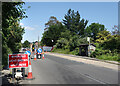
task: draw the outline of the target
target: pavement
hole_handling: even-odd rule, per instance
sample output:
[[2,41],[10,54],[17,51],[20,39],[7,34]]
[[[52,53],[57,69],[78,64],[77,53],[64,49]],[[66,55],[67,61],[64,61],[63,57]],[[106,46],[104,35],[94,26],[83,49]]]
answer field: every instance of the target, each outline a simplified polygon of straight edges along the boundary
[[[33,60],[33,59],[31,60],[32,68],[33,77],[35,77],[35,79],[33,80],[25,80],[19,84],[118,84],[118,70],[111,67],[111,68],[104,67],[96,65],[86,63],[87,60],[84,60],[80,62],[80,60],[76,61],[72,57],[72,61],[71,59],[66,59],[69,57],[63,56],[57,56],[54,54],[53,56],[51,53],[47,53],[46,55],[45,53],[45,59],[41,59]],[[70,56],[69,58],[71,58]]]

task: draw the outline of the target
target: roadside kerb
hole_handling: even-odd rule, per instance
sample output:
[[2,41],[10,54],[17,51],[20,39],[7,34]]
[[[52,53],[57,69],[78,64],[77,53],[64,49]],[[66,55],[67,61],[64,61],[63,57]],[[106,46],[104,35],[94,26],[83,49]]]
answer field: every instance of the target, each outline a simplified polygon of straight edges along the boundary
[[87,57],[83,56],[84,57],[80,56],[71,56],[74,57],[86,59],[98,61],[100,61],[113,64],[120,65],[120,63],[115,61],[110,61],[99,59]]
[[79,56],[68,54],[64,54],[54,53],[52,54],[56,54],[68,56],[80,58],[92,60],[105,62],[113,64],[120,65],[120,63],[116,61],[111,61],[99,59],[89,57],[85,56]]
[[[112,69],[118,70],[118,65],[117,64],[113,64],[111,61],[111,63],[106,61],[102,61],[100,60],[87,57],[84,57],[84,58],[80,56],[76,56],[72,55],[71,57],[71,55],[67,55],[55,53],[45,53],[51,55],[52,55],[63,58],[76,61],[78,62],[82,62],[87,64],[91,64],[104,67]],[[75,57],[76,57],[76,58],[75,59]]]

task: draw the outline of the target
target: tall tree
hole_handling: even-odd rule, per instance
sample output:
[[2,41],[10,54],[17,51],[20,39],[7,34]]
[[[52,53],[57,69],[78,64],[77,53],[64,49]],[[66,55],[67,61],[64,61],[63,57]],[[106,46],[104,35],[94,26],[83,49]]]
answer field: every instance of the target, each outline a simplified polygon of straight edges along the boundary
[[[63,23],[59,24],[56,24],[49,27],[48,30],[43,33],[43,36],[41,42],[42,45],[52,46],[56,44],[57,40],[61,37],[61,32],[65,31],[65,27],[61,24]],[[52,42],[52,40],[53,40],[53,41]]]
[[60,23],[57,19],[56,17],[52,16],[48,19],[50,20],[46,23],[45,24],[45,28],[46,26],[45,30],[47,30],[51,25],[60,24]]
[[112,27],[112,35],[120,35],[120,31],[117,25],[114,25],[113,29]]
[[23,9],[22,5],[26,3],[20,2],[3,2],[2,5],[2,16],[3,14],[2,19],[2,45],[3,43],[2,48],[2,59],[3,65],[7,65],[7,63],[8,53],[17,52],[18,52],[21,46],[21,44],[22,36],[24,32],[24,28],[22,28],[19,24],[20,20],[27,17],[25,14],[25,9]]
[[78,11],[76,12],[74,12],[74,10],[69,9],[67,13],[68,14],[65,14],[63,21],[63,22],[65,25],[67,29],[71,31],[71,34],[75,35],[76,34],[80,35],[81,36],[85,35],[84,34],[84,30],[88,22],[87,20],[81,19],[80,21],[80,15]]
[[94,40],[94,42],[97,38],[96,35],[97,37],[97,33],[99,33],[101,31],[106,30],[104,25],[97,23],[92,23],[92,24],[88,26],[85,30],[85,36],[88,36],[93,38]]
[[24,41],[23,45],[22,43],[23,48],[29,48],[30,47],[30,43],[27,39],[26,41]]

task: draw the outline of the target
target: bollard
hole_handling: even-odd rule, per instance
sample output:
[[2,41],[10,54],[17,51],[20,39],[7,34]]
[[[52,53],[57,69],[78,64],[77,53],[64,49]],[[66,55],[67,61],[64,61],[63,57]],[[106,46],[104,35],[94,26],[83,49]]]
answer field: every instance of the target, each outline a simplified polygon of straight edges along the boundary
[[43,60],[44,58],[44,52],[42,58]]

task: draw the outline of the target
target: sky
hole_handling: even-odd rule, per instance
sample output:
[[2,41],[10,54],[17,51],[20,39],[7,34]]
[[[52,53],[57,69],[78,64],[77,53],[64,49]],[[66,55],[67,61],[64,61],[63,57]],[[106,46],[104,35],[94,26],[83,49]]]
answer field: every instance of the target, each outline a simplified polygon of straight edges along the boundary
[[[62,22],[62,20],[67,12],[70,8],[76,12],[77,11],[79,11],[81,19],[84,18],[85,20],[89,20],[88,21],[87,27],[88,26],[92,23],[97,23],[105,25],[105,29],[106,27],[108,31],[111,31],[113,26],[116,25],[118,25],[118,2],[25,2],[25,5],[22,7],[28,10],[26,10],[26,16],[27,14],[28,18],[26,18],[20,21],[20,25],[23,27],[25,27],[25,34],[23,36],[22,43],[26,40],[31,41],[29,42],[37,41],[39,35],[39,40],[41,40],[42,36],[43,32],[44,34],[45,22],[46,24],[49,20],[50,16],[55,16],[58,20],[58,21]],[[31,6],[30,8],[26,8],[29,6]]]

